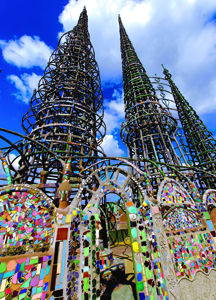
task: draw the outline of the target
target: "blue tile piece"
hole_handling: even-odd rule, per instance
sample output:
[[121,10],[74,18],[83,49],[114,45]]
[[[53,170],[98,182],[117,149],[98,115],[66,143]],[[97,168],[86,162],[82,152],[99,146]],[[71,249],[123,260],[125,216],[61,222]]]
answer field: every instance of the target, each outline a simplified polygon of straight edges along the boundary
[[139,300],[145,300],[145,294],[143,293],[139,293]]
[[44,279],[45,273],[45,269],[43,267],[40,272],[40,280],[43,279]]
[[44,284],[44,286],[43,290],[46,291],[48,290],[49,283],[48,282]]
[[19,294],[22,294],[27,292],[27,289],[22,289],[24,290],[21,290]]
[[18,262],[16,268],[15,273],[19,272],[20,268],[20,264]]
[[214,230],[211,220],[206,220],[207,223],[211,232],[212,231]]
[[37,289],[37,285],[36,287],[33,287],[32,291],[32,295],[36,294]]

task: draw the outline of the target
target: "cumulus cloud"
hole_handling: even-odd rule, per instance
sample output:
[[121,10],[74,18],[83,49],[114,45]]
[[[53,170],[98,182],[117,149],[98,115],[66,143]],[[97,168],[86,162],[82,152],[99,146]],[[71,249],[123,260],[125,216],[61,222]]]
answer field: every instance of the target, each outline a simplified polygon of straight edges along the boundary
[[20,100],[26,104],[28,104],[32,95],[34,89],[37,88],[39,80],[42,76],[43,75],[36,75],[35,73],[29,74],[25,73],[21,75],[21,78],[20,78],[16,75],[13,74],[8,76],[7,78],[11,83],[15,85],[15,86],[18,91],[12,94],[16,97],[16,99]]
[[71,30],[76,24],[84,5],[86,5],[89,19],[89,30],[101,73],[102,82],[114,82],[122,78],[119,33],[117,17],[120,13],[124,25],[137,53],[149,76],[156,74],[162,76],[161,62],[171,71],[174,80],[182,93],[196,110],[203,113],[216,108],[216,98],[215,87],[216,75],[215,71],[216,67],[216,24],[212,21],[216,8],[216,4],[215,0],[182,0],[180,5],[178,0],[169,1],[165,0],[157,0],[153,1],[147,0],[100,0],[78,0],[80,1],[70,0],[59,17],[59,21],[63,26],[63,31]]
[[123,150],[119,148],[119,145],[117,140],[115,140],[114,136],[110,134],[109,134],[105,136],[103,141],[101,145],[105,152],[107,156],[121,156],[125,153],[124,152]]
[[121,123],[124,119],[124,114],[125,116],[124,109],[123,97],[123,93],[122,89],[116,90],[118,89],[114,89],[112,96],[113,99],[114,97],[114,100],[104,100],[105,113],[104,114],[104,120],[106,124],[106,132],[109,134],[115,132],[116,129],[120,127]]
[[25,35],[18,40],[10,40],[8,41],[0,40],[0,48],[2,48],[2,52],[4,60],[7,62],[18,67],[31,68],[37,66],[43,69],[45,68],[50,56],[53,50],[42,41],[40,41],[39,37],[35,36],[33,37]]

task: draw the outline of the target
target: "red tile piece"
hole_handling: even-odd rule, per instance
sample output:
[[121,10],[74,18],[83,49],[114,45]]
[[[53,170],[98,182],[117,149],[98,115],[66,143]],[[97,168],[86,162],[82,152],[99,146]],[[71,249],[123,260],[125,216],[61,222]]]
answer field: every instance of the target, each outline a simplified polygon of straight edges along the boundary
[[57,235],[57,241],[60,240],[67,240],[68,232],[68,228],[58,228]]

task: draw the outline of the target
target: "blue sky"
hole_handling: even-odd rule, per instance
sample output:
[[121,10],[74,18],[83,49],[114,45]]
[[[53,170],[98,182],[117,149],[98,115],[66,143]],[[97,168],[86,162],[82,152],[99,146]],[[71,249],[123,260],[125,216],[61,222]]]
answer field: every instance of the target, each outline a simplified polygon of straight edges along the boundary
[[[1,103],[0,120],[0,126],[17,132],[24,133],[21,127],[21,118],[29,108],[29,102],[32,92],[41,76],[51,53],[57,46],[59,36],[64,32],[72,29],[76,24],[80,13],[86,4],[89,18],[89,31],[101,74],[102,87],[104,96],[105,118],[107,125],[107,134],[102,145],[108,155],[126,155],[126,151],[120,139],[119,130],[121,123],[124,119],[124,110],[122,90],[122,77],[118,21],[118,14],[120,13],[127,32],[149,76],[156,74],[162,76],[161,62],[173,73],[173,79],[185,97],[196,110],[209,129],[216,135],[215,123],[216,99],[216,26],[215,18],[216,12],[216,0],[156,0],[152,1],[118,0],[54,0],[32,1],[20,0],[0,1],[1,16],[0,21],[0,67],[2,71],[0,75],[0,99]],[[15,141],[15,136],[11,139]]]

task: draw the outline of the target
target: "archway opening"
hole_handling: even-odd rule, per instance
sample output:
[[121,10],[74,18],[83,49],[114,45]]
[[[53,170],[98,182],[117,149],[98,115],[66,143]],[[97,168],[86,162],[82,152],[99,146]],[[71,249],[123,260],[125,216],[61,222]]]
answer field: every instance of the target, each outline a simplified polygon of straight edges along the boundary
[[100,260],[106,264],[105,270],[101,269],[100,276],[102,292],[101,297],[102,300],[111,299],[115,299],[123,293],[130,294],[131,298],[129,299],[136,299],[136,295],[133,265],[131,246],[128,230],[126,212],[124,200],[120,196],[115,193],[107,193],[100,201],[100,229],[99,233],[100,245]]

